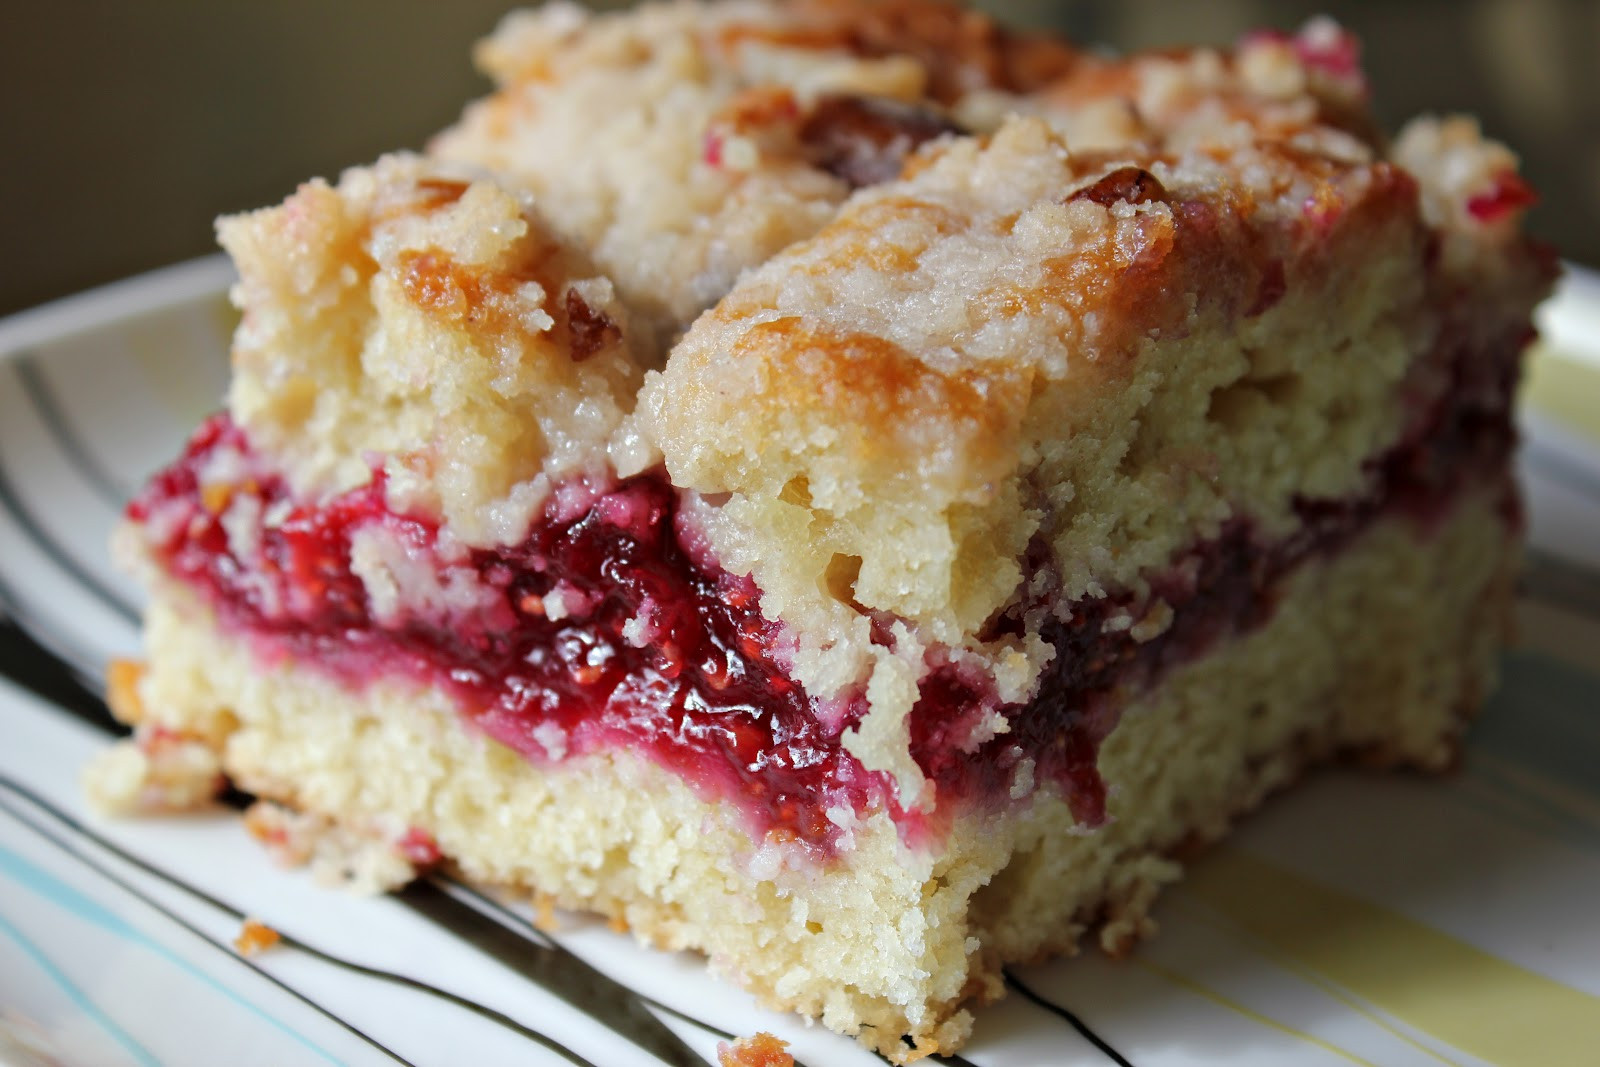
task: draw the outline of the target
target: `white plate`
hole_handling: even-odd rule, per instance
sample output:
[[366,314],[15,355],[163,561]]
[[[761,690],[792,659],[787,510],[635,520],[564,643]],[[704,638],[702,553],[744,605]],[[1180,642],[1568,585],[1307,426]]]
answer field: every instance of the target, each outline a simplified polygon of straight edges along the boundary
[[[227,813],[161,820],[103,821],[86,813],[75,785],[79,766],[108,741],[109,722],[94,693],[106,658],[136,652],[139,591],[108,563],[104,541],[126,495],[220,401],[226,374],[227,264],[208,258],[0,321],[0,459],[0,593],[13,622],[1,621],[0,776],[0,1060],[22,1063],[587,1063],[608,1065],[714,1062],[719,1038],[771,1030],[810,1066],[877,1062],[852,1042],[756,1007],[749,997],[709,977],[697,957],[650,952],[580,916],[547,938],[521,912],[444,881],[391,898],[361,899],[314,888],[302,874],[275,869]],[[1329,770],[1267,806],[1158,905],[1162,933],[1127,962],[1085,958],[1015,971],[1013,996],[981,1013],[971,1045],[949,1061],[979,1064],[1600,1064],[1600,676],[1600,430],[1600,281],[1574,276],[1543,318],[1548,340],[1531,380],[1525,459],[1535,549],[1521,606],[1523,641],[1506,659],[1506,683],[1474,733],[1462,772],[1444,781]],[[242,959],[230,945],[246,915],[285,933],[283,947]]]

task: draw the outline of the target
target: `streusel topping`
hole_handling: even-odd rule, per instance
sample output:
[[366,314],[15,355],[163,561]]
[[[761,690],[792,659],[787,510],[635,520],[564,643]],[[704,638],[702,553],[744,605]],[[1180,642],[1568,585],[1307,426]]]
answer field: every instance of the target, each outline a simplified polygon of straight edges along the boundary
[[[1072,65],[1075,53],[1060,44],[1012,36],[981,15],[936,3],[696,3],[679,1],[599,16],[561,2],[510,16],[478,52],[479,65],[501,86],[430,146],[441,157],[483,164],[535,190],[561,235],[587,249],[659,342],[666,343],[727,291],[740,273],[823,226],[856,184],[897,176],[900,158],[922,141],[959,127],[947,116],[971,92],[1033,89]],[[839,150],[841,140],[866,148],[897,145],[876,168],[842,166],[859,153]]]
[[313,180],[280,206],[222,220],[218,233],[242,275],[233,295],[244,316],[233,345],[232,413],[259,446],[277,454],[298,492],[315,495],[341,491],[370,477],[370,457],[383,455],[397,503],[443,515],[455,535],[470,544],[518,540],[556,481],[610,479],[608,444],[634,400],[640,375],[632,354],[630,318],[609,280],[595,273],[582,256],[553,239],[525,193],[510,191],[474,172],[392,155],[370,168],[351,169],[336,186]]

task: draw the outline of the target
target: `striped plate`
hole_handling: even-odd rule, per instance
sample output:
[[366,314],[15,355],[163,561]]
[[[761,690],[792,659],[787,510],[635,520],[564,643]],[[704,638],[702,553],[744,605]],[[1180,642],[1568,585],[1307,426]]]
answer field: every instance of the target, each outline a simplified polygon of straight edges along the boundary
[[[0,321],[0,805],[0,1062],[90,1064],[490,1063],[713,1064],[718,1040],[767,1029],[812,1067],[876,1062],[852,1042],[757,1007],[749,997],[709,977],[699,958],[651,952],[581,916],[544,935],[525,911],[448,880],[425,881],[394,897],[364,900],[314,888],[302,874],[275,869],[226,813],[105,823],[84,811],[77,771],[114,729],[97,696],[105,660],[136,651],[139,591],[107,562],[106,535],[128,494],[220,400],[226,375],[228,265],[213,257],[149,275]],[[957,1064],[1531,1064],[1600,1064],[1600,582],[1600,277],[1574,271],[1542,318],[1546,340],[1528,380],[1524,455],[1534,543],[1522,596],[1522,644],[1507,655],[1506,684],[1474,734],[1463,771],[1444,782],[1325,772],[1254,817],[1161,902],[1162,935],[1121,964],[1094,957],[1012,972],[1013,996],[984,1013]],[[246,959],[231,946],[245,916],[283,932],[282,947]]]

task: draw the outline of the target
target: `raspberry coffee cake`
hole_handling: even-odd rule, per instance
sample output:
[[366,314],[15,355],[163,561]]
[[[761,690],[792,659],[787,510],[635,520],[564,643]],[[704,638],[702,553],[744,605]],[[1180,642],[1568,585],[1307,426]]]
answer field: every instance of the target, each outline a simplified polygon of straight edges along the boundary
[[118,545],[148,582],[147,664],[115,672],[112,698],[136,735],[90,774],[91,791],[109,807],[185,806],[229,781],[260,798],[249,824],[283,852],[366,886],[396,886],[431,864],[619,920],[656,945],[694,948],[767,1002],[816,1017],[900,1062],[963,1043],[973,1007],[1002,994],[1001,966],[1096,943],[1117,954],[1151,931],[1150,905],[1189,851],[1321,759],[1443,769],[1494,678],[1522,520],[1511,476],[1513,384],[1554,261],[1520,234],[1529,195],[1510,154],[1465,119],[1417,119],[1391,141],[1374,130],[1353,42],[1329,22],[1215,48],[1106,59],[936,5],[669,4],[598,17],[564,5],[509,17],[481,55],[500,87],[422,154],[393,156],[219,226],[241,274],[229,404],[132,503]]

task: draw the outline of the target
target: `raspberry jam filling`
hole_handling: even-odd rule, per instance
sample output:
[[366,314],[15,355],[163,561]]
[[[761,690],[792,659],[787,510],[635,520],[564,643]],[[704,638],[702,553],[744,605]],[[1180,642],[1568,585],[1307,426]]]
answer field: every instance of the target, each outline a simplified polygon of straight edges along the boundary
[[[867,708],[859,696],[823,715],[782,666],[779,626],[762,615],[756,587],[685,550],[676,491],[659,472],[640,475],[599,492],[559,493],[520,545],[491,549],[462,549],[430,519],[391,510],[380,470],[368,484],[318,504],[296,501],[283,479],[262,470],[242,431],[222,414],[203,424],[178,462],[156,476],[128,510],[163,567],[206,597],[224,625],[249,637],[261,657],[317,664],[352,687],[396,677],[443,688],[481,730],[537,762],[628,745],[676,773],[707,799],[733,802],[748,816],[753,833],[830,851],[841,833],[839,816],[886,806],[908,835],[926,830],[961,802],[999,802],[1051,782],[1089,826],[1105,818],[1105,791],[1096,768],[1097,752],[1127,696],[1225,636],[1267,620],[1282,577],[1311,555],[1332,553],[1379,514],[1399,511],[1424,524],[1441,517],[1463,484],[1502,482],[1514,436],[1506,407],[1512,362],[1467,359],[1446,360],[1457,378],[1470,366],[1489,381],[1462,380],[1419,417],[1401,442],[1370,465],[1370,491],[1355,498],[1301,502],[1302,529],[1288,541],[1262,545],[1248,520],[1237,520],[1150,579],[1150,598],[1112,595],[1058,606],[1049,592],[994,619],[986,638],[1025,632],[1030,617],[1057,651],[1032,703],[1000,706],[991,679],[933,657],[910,723],[912,756],[936,788],[935,816],[900,809],[887,776],[866,770],[840,743]],[[973,746],[974,726],[997,711],[1011,728]],[[1047,548],[1029,553],[1033,571],[1051,574]],[[1153,606],[1167,617],[1144,627]]]
[[[489,735],[537,761],[619,745],[641,748],[709,796],[737,797],[763,832],[820,843],[838,830],[827,818],[828,809],[862,810],[882,789],[822,728],[803,692],[774,661],[775,625],[764,618],[751,580],[692,564],[675,531],[677,494],[659,474],[625,480],[570,516],[545,516],[518,546],[452,551],[434,521],[389,510],[382,471],[368,484],[316,506],[297,505],[281,477],[258,476],[230,489],[207,485],[208,471],[252,466],[246,436],[222,414],[202,425],[180,461],[159,474],[130,507],[169,572],[204,592],[224,623],[253,637],[259,654],[318,664],[352,686],[399,675],[451,691],[462,711]],[[387,547],[395,574],[419,567],[447,597],[412,596],[400,611],[378,611],[357,568],[363,544]],[[265,518],[243,538],[237,535],[239,494],[248,512]]]

